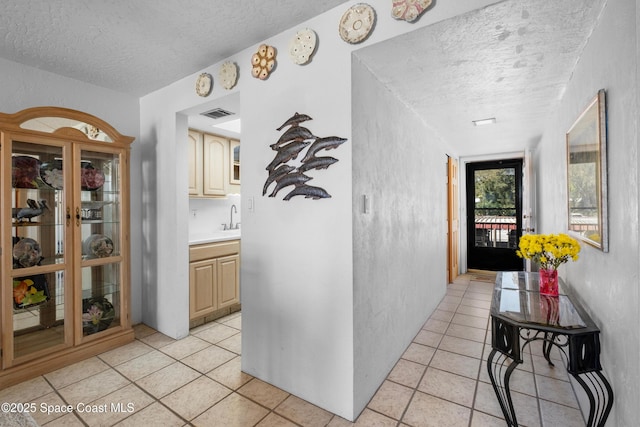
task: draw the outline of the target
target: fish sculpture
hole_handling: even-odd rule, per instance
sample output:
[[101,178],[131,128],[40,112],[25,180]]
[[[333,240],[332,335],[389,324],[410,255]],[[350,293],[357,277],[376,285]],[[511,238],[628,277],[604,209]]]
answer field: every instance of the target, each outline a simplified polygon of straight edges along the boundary
[[304,172],[309,170],[320,169],[327,169],[331,165],[338,161],[338,159],[331,157],[313,157],[313,158],[304,163],[297,168],[299,172]]
[[307,128],[300,126],[295,126],[287,130],[279,139],[276,143],[269,145],[274,150],[278,150],[280,146],[281,146],[291,141],[298,141],[314,139],[316,138]]
[[270,184],[279,178],[288,173],[296,169],[294,166],[286,165],[281,165],[273,170],[269,175],[264,185],[262,195],[265,195]]
[[331,196],[323,189],[319,187],[311,186],[305,184],[297,186],[282,199],[287,201],[296,196],[303,196],[306,198],[316,199],[327,198],[331,198]]
[[275,188],[269,197],[275,197],[276,195],[282,188],[293,185],[299,186],[312,179],[312,178],[300,172],[296,172],[287,174],[281,177],[277,180],[277,184]]
[[298,155],[305,147],[311,143],[310,141],[297,141],[286,145],[280,149],[274,159],[266,168],[270,172],[274,170],[279,164],[288,162],[293,159],[296,159]]
[[284,127],[289,126],[295,127],[297,126],[301,123],[305,121],[311,120],[313,119],[309,116],[305,114],[300,114],[296,112],[295,114],[286,121],[279,127],[275,130],[281,131]]
[[305,156],[302,161],[303,163],[307,162],[312,159],[315,155],[315,153],[321,150],[328,150],[337,148],[340,145],[344,143],[348,139],[335,136],[328,137],[322,138],[317,138],[309,148]]
[[28,207],[22,208],[12,208],[12,217],[16,218],[19,222],[26,218],[30,223],[32,218],[36,217],[43,214],[44,210],[50,210],[46,200],[41,200],[37,203],[32,199],[27,199],[26,204],[27,202]]

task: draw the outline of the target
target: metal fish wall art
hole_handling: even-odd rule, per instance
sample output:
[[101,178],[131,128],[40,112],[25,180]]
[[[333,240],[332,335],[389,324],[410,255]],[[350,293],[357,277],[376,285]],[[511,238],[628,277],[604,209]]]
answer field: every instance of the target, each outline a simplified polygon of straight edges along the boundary
[[295,141],[280,148],[276,156],[272,162],[266,168],[269,172],[276,168],[279,164],[288,162],[293,159],[296,159],[298,155],[306,146],[310,144],[310,141],[301,141]]
[[282,176],[276,180],[276,186],[272,193],[268,197],[274,197],[281,189],[292,185],[299,186],[312,179],[312,178],[306,175],[301,172],[292,172]]
[[283,145],[292,141],[312,140],[316,138],[307,128],[300,126],[294,126],[289,129],[280,137],[278,141],[270,146],[273,150],[277,150]]
[[332,136],[331,137],[321,138],[317,138],[308,149],[306,154],[302,161],[303,163],[311,160],[315,157],[315,153],[321,150],[327,150],[334,149],[346,141],[346,139],[338,137]]
[[304,184],[295,187],[291,192],[286,195],[283,199],[287,201],[296,196],[303,196],[306,198],[316,199],[327,198],[331,198],[331,195],[322,188]]
[[317,169],[326,169],[332,164],[337,162],[339,160],[332,157],[315,157],[309,160],[301,165],[297,168],[298,171],[303,172],[310,170]]
[[279,127],[275,130],[281,131],[284,127],[289,126],[295,127],[299,125],[301,123],[305,121],[311,120],[313,119],[309,116],[305,114],[300,114],[296,112],[295,114],[286,121]]
[[282,176],[296,169],[294,166],[284,164],[279,166],[272,171],[266,181],[263,188],[263,196],[266,194],[267,190],[271,183],[272,183]]
[[[274,159],[266,168],[269,174],[263,188],[263,197],[267,194],[269,188],[275,181],[276,185],[268,197],[275,197],[280,190],[286,187],[295,187],[282,199],[287,201],[296,196],[302,196],[315,200],[320,199],[331,198],[330,194],[322,188],[305,184],[314,178],[304,173],[310,171],[326,169],[339,160],[335,158],[326,156],[315,156],[318,152],[337,148],[348,140],[337,136],[323,137],[315,136],[309,129],[299,125],[312,119],[309,115],[296,113],[275,130],[280,131],[288,127],[276,142],[269,147],[276,152]],[[287,163],[297,159],[304,149],[307,149],[298,167]]]

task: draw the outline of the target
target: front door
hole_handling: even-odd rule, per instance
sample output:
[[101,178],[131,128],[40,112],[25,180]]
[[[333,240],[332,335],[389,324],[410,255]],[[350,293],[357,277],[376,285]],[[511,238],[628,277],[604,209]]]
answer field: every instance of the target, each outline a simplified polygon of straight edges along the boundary
[[516,255],[517,246],[522,232],[522,184],[523,164],[522,159],[513,159],[485,162],[468,163],[466,167],[467,205],[467,269],[499,271],[523,271],[523,260]]

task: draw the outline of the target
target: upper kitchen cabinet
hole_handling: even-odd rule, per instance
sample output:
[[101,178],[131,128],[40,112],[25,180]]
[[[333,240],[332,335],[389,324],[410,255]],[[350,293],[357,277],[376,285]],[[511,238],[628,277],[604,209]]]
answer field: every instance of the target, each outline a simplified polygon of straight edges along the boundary
[[[191,129],[188,135],[189,159],[189,195],[194,198],[221,197],[227,194],[240,192],[239,149],[240,141]],[[237,163],[236,158],[234,153],[237,153]]]
[[1,292],[0,317],[2,321],[0,384],[9,384],[50,371],[133,340],[134,336],[130,321],[129,152],[133,138],[121,135],[107,123],[86,113],[54,107],[31,108],[15,114],[0,114],[0,213],[2,217],[0,258]]
[[230,139],[230,184],[234,184],[241,185],[240,176],[240,140]]

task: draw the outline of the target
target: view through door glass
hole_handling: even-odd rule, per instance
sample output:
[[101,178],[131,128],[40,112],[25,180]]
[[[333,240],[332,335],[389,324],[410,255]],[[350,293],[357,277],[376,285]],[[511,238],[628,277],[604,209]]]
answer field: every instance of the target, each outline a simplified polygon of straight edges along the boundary
[[499,271],[516,271],[523,270],[523,260],[515,254],[522,231],[522,159],[487,162],[467,163],[467,170],[467,249],[468,269]]

